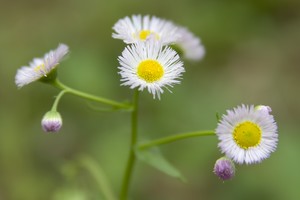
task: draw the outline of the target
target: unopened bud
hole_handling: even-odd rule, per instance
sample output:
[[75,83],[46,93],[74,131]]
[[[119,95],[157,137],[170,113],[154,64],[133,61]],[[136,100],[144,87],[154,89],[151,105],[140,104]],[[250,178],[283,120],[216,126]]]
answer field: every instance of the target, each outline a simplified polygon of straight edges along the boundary
[[44,116],[41,122],[42,127],[45,132],[58,132],[60,129],[62,125],[62,118],[60,114],[56,111],[48,111]]
[[214,168],[214,172],[220,179],[224,180],[228,180],[234,177],[235,173],[235,166],[232,160],[226,157],[220,157],[216,162]]
[[262,111],[268,114],[270,114],[272,111],[271,107],[263,105],[259,105],[254,108],[257,110]]

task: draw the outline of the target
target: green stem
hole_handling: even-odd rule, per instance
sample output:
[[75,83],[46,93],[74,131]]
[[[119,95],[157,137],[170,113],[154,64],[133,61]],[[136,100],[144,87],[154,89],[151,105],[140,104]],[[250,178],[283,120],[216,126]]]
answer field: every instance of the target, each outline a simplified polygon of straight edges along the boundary
[[61,98],[67,91],[66,90],[62,90],[56,97],[56,98],[53,105],[51,109],[51,111],[56,111],[57,109],[58,104]]
[[181,140],[193,137],[198,137],[202,136],[215,135],[215,132],[213,131],[199,131],[195,132],[191,132],[174,135],[162,138],[148,142],[143,143],[138,145],[138,148],[141,150],[149,148],[156,146],[173,142],[180,140]]
[[110,105],[116,108],[129,109],[132,107],[128,104],[126,104],[118,102],[108,99],[97,96],[83,92],[80,91],[69,87],[60,82],[58,79],[55,79],[52,83],[52,85],[67,92],[80,97],[90,100],[94,101],[99,102]]
[[128,194],[129,186],[132,174],[135,161],[136,158],[135,157],[134,148],[136,144],[137,140],[137,126],[138,106],[138,100],[139,92],[140,91],[136,90],[134,95],[133,104],[133,109],[131,117],[131,137],[130,150],[126,168],[123,179],[122,186],[120,194],[120,200],[127,200],[128,196]]
[[89,157],[85,156],[80,156],[79,160],[82,166],[87,169],[98,184],[99,187],[103,195],[106,200],[115,200],[117,199],[114,194],[106,177],[105,174],[99,165],[93,160]]

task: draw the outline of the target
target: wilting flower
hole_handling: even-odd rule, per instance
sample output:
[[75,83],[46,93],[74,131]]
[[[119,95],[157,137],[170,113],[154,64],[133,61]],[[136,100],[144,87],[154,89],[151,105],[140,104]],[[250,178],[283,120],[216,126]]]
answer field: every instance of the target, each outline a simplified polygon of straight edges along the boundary
[[220,179],[224,180],[228,180],[233,178],[235,174],[235,166],[231,159],[230,159],[226,157],[220,157],[216,162],[214,166],[214,172]]
[[201,42],[200,38],[197,37],[185,27],[179,27],[177,31],[180,36],[176,42],[175,43],[175,48],[176,46],[181,53],[182,53],[183,57],[187,59],[188,60],[194,61],[198,61],[202,59],[204,57],[205,53],[205,49]]
[[34,58],[32,62],[30,62],[29,66],[24,66],[19,69],[18,69],[17,73],[15,77],[15,81],[16,85],[20,88],[30,83],[35,81],[49,78],[48,76],[52,75],[60,61],[61,61],[68,52],[68,46],[64,44],[60,44],[57,49],[53,50],[52,50],[48,53],[42,58]]
[[48,111],[44,116],[41,122],[42,127],[45,132],[58,132],[62,126],[62,118],[60,114],[56,111]]
[[218,124],[216,131],[216,133],[220,141],[218,145],[222,152],[226,154],[227,157],[240,164],[246,163],[247,164],[257,163],[269,157],[270,153],[275,152],[278,140],[277,126],[273,116],[266,111],[266,109],[255,109],[254,106],[247,106],[243,105],[237,107],[232,110],[228,110],[226,115],[223,115],[221,120]]
[[116,32],[112,34],[113,39],[114,38],[123,40],[126,44],[135,43],[146,40],[150,37],[152,37],[158,41],[159,41],[164,45],[169,44],[174,42],[178,39],[179,35],[177,28],[172,22],[153,16],[151,17],[148,15],[144,16],[138,15],[134,15],[131,17],[126,17],[117,21],[117,23],[113,26],[113,30]]
[[180,83],[179,79],[184,71],[183,64],[179,59],[179,57],[176,52],[169,47],[164,47],[158,42],[150,40],[146,42],[140,42],[127,47],[125,49],[122,53],[122,56],[119,56],[120,70],[122,85],[130,86],[131,89],[136,88],[142,91],[144,88],[148,88],[149,93],[153,94],[153,97],[158,96],[159,99],[162,92],[163,94],[163,88],[171,87],[175,84]]

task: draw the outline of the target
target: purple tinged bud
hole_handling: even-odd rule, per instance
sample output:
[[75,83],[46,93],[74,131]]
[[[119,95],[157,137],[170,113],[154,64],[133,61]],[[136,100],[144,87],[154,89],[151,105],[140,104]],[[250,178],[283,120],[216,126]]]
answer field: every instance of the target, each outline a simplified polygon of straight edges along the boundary
[[223,180],[223,181],[228,180],[233,178],[235,174],[235,166],[232,160],[226,157],[220,157],[216,162],[214,168],[214,172],[219,178]]
[[270,114],[272,111],[271,107],[263,105],[259,105],[255,107],[256,110],[264,112],[267,114]]
[[45,132],[58,132],[60,129],[62,125],[62,118],[60,114],[56,111],[48,111],[44,116],[41,122],[42,127]]

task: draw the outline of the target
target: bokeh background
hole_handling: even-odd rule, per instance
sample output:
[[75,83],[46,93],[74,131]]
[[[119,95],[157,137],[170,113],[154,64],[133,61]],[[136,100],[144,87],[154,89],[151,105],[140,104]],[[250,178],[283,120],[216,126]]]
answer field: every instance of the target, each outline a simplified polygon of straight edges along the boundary
[[[207,52],[204,60],[198,63],[185,62],[186,72],[181,83],[172,89],[173,93],[166,92],[160,100],[153,100],[149,92],[143,92],[140,99],[139,128],[140,139],[152,139],[177,133],[207,129],[216,129],[216,112],[223,113],[228,109],[241,104],[261,104],[270,105],[279,127],[279,142],[277,151],[261,164],[237,166],[236,176],[232,181],[221,182],[212,172],[215,160],[222,156],[217,147],[218,140],[214,137],[196,138],[161,146],[162,153],[187,177],[188,182],[184,183],[165,175],[159,171],[139,162],[136,167],[130,192],[132,199],[147,200],[188,200],[209,199],[216,200],[249,199],[295,200],[300,198],[300,175],[299,170],[300,160],[299,107],[300,39],[300,0],[257,0],[247,1],[229,0],[225,1],[215,0],[154,0],[150,1],[140,0],[51,0],[0,0],[0,200],[95,200],[101,198],[95,179],[84,169],[78,165],[77,156],[83,154],[90,156],[102,167],[113,186],[114,191],[118,193],[127,155],[130,131],[130,115],[125,112],[99,112],[91,109],[87,101],[69,95],[65,95],[59,105],[59,111],[63,117],[64,125],[58,134],[44,134],[40,126],[40,119],[51,107],[58,90],[42,83],[31,84],[19,90],[14,83],[15,72],[20,66],[25,65],[35,57],[40,57],[60,43],[69,45],[71,52],[68,58],[59,67],[59,76],[61,81],[70,86],[88,92],[121,101],[131,99],[132,91],[126,87],[121,87],[117,68],[118,64],[117,58],[125,47],[122,41],[111,38],[113,24],[119,19],[132,14],[149,14],[168,19],[176,23],[187,27],[202,40]],[[104,105],[92,104],[99,107]]]

